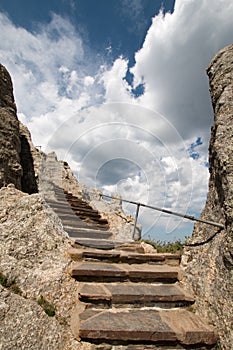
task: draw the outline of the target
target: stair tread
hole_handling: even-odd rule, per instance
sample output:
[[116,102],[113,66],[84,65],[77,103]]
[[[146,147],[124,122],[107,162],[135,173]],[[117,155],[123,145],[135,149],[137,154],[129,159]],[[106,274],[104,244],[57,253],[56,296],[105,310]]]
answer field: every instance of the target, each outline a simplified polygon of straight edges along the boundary
[[86,283],[80,284],[79,289],[79,296],[80,300],[90,301],[110,301],[113,303],[135,303],[135,302],[139,304],[147,302],[169,302],[180,301],[193,303],[194,301],[193,297],[184,292],[179,286],[172,284],[158,284],[136,283],[129,283]]
[[[115,248],[117,244],[120,244],[117,242],[112,240],[106,239],[108,240],[102,239],[101,240],[95,239],[83,238],[79,238],[75,240],[75,244],[81,245],[85,247],[95,248],[98,249],[111,250]],[[91,228],[92,230],[92,227]]]
[[119,341],[148,342],[152,343],[161,342],[178,342],[185,345],[189,345],[203,344],[210,345],[216,343],[216,336],[212,328],[206,325],[201,318],[186,310],[181,309],[177,310],[131,309],[130,312],[126,309],[102,310],[87,310],[80,314],[81,323],[78,332],[81,339],[86,339],[100,341]]
[[73,218],[75,219],[69,218],[61,218],[61,220],[64,226],[67,226],[75,228],[79,228],[81,227],[93,229],[101,229],[101,228],[106,230],[109,228],[104,225],[98,225],[98,223],[94,222],[93,223],[84,221],[77,217]]
[[[64,211],[59,211],[58,216],[61,216],[65,218],[65,219],[68,218],[66,219],[73,218],[77,219],[81,216],[90,217],[93,215],[85,214],[86,215],[81,214],[77,215],[74,211],[72,211],[68,213]],[[100,219],[99,221],[101,221]]]
[[176,280],[178,277],[179,268],[177,267],[166,265],[162,265],[136,264],[118,264],[102,263],[84,262],[79,263],[73,263],[70,272],[71,276],[83,280],[87,278],[91,278],[97,280],[106,278],[107,279],[117,279],[144,280]]
[[65,228],[65,230],[68,234],[71,237],[78,238],[82,238],[99,239],[97,240],[103,239],[107,239],[112,237],[112,233],[111,232],[96,230],[74,230],[71,228]]
[[118,260],[123,261],[129,261],[133,260],[135,262],[163,262],[166,260],[177,260],[181,259],[179,254],[164,253],[150,253],[150,254],[134,252],[130,252],[118,250],[114,250],[114,252],[103,251],[98,249],[99,250],[77,249],[73,248],[68,251],[73,258],[77,257],[79,259],[91,258],[96,259],[114,259],[118,258]]

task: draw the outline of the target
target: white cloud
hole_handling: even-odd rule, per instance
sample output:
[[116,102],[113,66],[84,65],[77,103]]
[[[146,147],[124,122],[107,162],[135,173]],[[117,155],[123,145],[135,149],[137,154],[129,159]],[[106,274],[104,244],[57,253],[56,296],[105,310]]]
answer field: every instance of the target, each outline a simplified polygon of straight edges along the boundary
[[206,0],[176,0],[174,13],[165,15],[161,13],[153,19],[153,23],[148,32],[142,48],[135,55],[136,65],[130,70],[134,75],[136,85],[143,80],[145,84],[145,93],[140,100],[147,107],[157,110],[166,116],[185,138],[210,127],[212,110],[209,102],[208,83],[205,70],[216,51],[232,42],[233,21],[232,23],[233,4],[230,0],[222,1],[214,0],[210,2]]
[[[128,68],[128,60],[120,57],[111,65],[96,62],[97,55],[83,45],[82,40],[70,22],[54,14],[49,24],[38,27],[37,31],[31,33],[22,28],[17,27],[4,15],[0,13],[0,61],[7,67],[13,78],[15,95],[20,119],[29,126],[35,145],[42,145],[44,150],[55,150],[60,158],[67,158],[80,180],[91,186],[97,185],[108,191],[120,191],[124,197],[157,206],[171,208],[176,211],[199,213],[204,203],[207,189],[208,171],[206,167],[208,140],[212,113],[205,70],[216,51],[231,42],[233,4],[231,0],[214,0],[210,3],[206,0],[177,0],[174,13],[156,16],[147,34],[142,48],[136,54],[134,67],[130,68],[134,76],[134,88],[143,81],[145,88],[144,92],[137,100],[125,78]],[[146,230],[150,229],[152,224],[156,222],[156,228],[151,229],[157,234],[169,232],[178,227],[173,235],[182,235],[185,229],[190,229],[181,219],[169,218],[150,210],[140,209],[140,218]],[[101,172],[109,161],[112,171],[107,182]],[[190,157],[190,148],[193,143],[200,158],[194,159]],[[203,144],[196,145],[197,137],[202,137]]]

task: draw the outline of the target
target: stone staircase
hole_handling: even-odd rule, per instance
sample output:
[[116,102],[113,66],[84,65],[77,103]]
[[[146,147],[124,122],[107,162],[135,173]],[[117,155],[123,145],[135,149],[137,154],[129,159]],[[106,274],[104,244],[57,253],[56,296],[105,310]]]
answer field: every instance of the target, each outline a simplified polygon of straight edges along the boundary
[[184,292],[179,284],[180,262],[180,256],[176,254],[146,254],[140,244],[136,242],[116,242],[109,230],[108,222],[101,218],[100,214],[83,201],[63,191],[59,188],[55,188],[56,200],[47,201],[61,219],[65,229],[73,240],[73,248],[67,252],[73,261],[69,270],[70,275],[79,282],[78,302],[73,313],[71,323],[72,332],[77,339],[93,344],[93,349],[105,350],[116,349],[139,350],[148,349],[214,349],[217,339],[215,331],[199,317],[190,311],[194,302],[193,297]]

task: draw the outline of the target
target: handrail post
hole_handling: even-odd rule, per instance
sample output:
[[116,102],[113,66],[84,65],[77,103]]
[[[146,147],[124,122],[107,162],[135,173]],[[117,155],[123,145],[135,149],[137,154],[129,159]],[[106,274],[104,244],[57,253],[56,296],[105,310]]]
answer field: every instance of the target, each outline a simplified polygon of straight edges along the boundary
[[133,237],[135,240],[135,236],[137,223],[139,212],[140,207],[140,203],[135,204],[137,205],[136,213],[135,218],[135,220],[133,232]]

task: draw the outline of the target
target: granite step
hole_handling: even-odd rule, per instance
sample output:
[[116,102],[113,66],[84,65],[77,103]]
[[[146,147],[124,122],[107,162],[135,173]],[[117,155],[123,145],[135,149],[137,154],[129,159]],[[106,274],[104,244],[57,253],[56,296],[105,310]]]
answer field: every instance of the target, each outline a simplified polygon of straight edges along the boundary
[[79,263],[73,263],[69,272],[71,276],[75,278],[80,281],[94,281],[101,282],[124,281],[142,282],[144,281],[151,282],[155,282],[172,283],[176,282],[178,278],[179,268],[174,266],[162,265],[136,264],[116,264],[88,262],[83,262]]
[[180,307],[186,306],[194,303],[193,297],[184,292],[177,284],[158,284],[136,283],[127,282],[129,283],[80,283],[78,294],[79,294],[79,300],[83,302],[97,304],[106,304],[109,306],[113,304],[116,308],[116,304],[133,304],[134,307],[148,306],[154,306],[163,308]]
[[53,201],[56,202],[58,204],[63,205],[67,205],[78,209],[79,208],[84,210],[84,209],[92,211],[96,211],[91,207],[80,203],[75,202],[71,202],[65,198],[61,199],[63,198],[57,198],[56,196],[57,201]]
[[86,238],[99,240],[106,239],[106,240],[112,237],[112,233],[110,232],[98,230],[81,230],[83,229],[76,230],[72,228],[66,227],[64,227],[65,231],[68,233],[69,237],[78,238]]
[[[66,200],[62,201],[56,201],[48,200],[47,202],[52,208],[61,209],[71,208],[73,210],[79,210],[79,207],[74,205],[75,206],[69,205],[71,204],[67,201]],[[91,212],[98,213],[98,212],[92,209],[87,209],[83,207],[84,208],[80,208],[80,210],[82,210],[86,212]]]
[[62,218],[62,220],[59,215],[58,217],[61,219],[63,225],[64,226],[69,227],[67,226],[71,227],[75,227],[79,228],[84,227],[82,228],[87,228],[89,227],[87,223],[76,216],[74,219],[66,219]]
[[68,253],[73,260],[96,260],[112,262],[117,262],[133,264],[137,263],[140,264],[146,263],[151,264],[160,264],[175,265],[179,265],[180,261],[180,254],[158,253],[150,254],[129,252],[120,250],[108,251],[103,251],[99,249],[95,250],[81,249],[77,249],[73,248],[68,251]]
[[75,205],[79,205],[83,207],[85,207],[91,209],[93,208],[86,202],[81,199],[79,199],[75,197],[71,198],[67,197],[67,195],[59,193],[55,193],[56,199],[60,202],[65,202],[74,203]]
[[64,226],[77,227],[83,227],[93,229],[102,229],[106,231],[110,228],[106,225],[98,224],[97,222],[91,223],[93,222],[88,222],[83,220],[77,216],[74,216],[74,218],[62,218],[59,216]]
[[63,215],[69,214],[73,214],[84,219],[89,219],[89,218],[95,221],[98,221],[99,223],[104,225],[108,225],[108,221],[105,219],[103,219],[99,213],[95,211],[78,209],[79,208],[69,206],[69,204],[59,205],[61,204],[55,205],[57,204],[51,204],[49,203],[51,208],[58,214]]
[[[74,248],[78,248],[78,249],[82,248],[87,249],[85,248],[96,250],[96,249],[101,250],[107,250],[111,251],[114,249],[120,249],[126,251],[137,251],[142,254],[143,250],[143,249],[140,244],[137,243],[132,241],[125,241],[125,242],[113,240],[106,240],[86,239],[76,239],[78,240],[73,240],[72,245]],[[101,232],[104,228],[100,228]]]
[[66,220],[70,219],[72,220],[76,220],[80,219],[84,221],[89,219],[90,220],[94,220],[95,223],[102,224],[104,223],[105,225],[105,220],[104,222],[100,219],[98,217],[94,217],[91,215],[86,215],[76,214],[75,212],[71,212],[55,211],[57,215],[58,215],[61,220]]
[[[75,240],[73,243],[74,246],[79,248],[81,247],[85,247],[97,249],[106,250],[110,250],[114,249],[117,245],[118,243],[112,240],[108,239],[100,239],[102,240],[97,239],[81,238],[77,238],[79,239],[75,239]],[[90,228],[93,229],[93,227]]]
[[83,208],[75,207],[70,206],[68,202],[65,204],[58,203],[58,205],[55,204],[57,203],[50,205],[55,208],[53,209],[60,210],[72,209],[70,210],[74,211],[81,212],[89,214],[89,213],[94,214],[98,214],[100,217],[100,213],[96,210]]
[[78,225],[69,225],[69,222],[68,224],[63,222],[63,227],[71,229],[75,231],[78,230],[82,229],[94,231],[110,232],[109,229],[109,227],[104,225],[105,226],[100,226],[93,224],[87,223],[87,222],[80,219],[79,218],[78,224],[79,222],[83,223],[83,226],[81,227]]
[[71,204],[76,205],[74,206],[78,206],[82,207],[81,206],[86,208],[93,209],[88,203],[81,201],[83,200],[75,199],[70,199],[66,197],[68,202]]
[[184,309],[167,310],[143,309],[114,309],[110,310],[102,309],[85,309],[78,306],[72,317],[71,326],[73,333],[82,340],[98,343],[107,342],[107,343],[122,344],[136,343],[143,344],[158,344],[171,346],[173,343],[174,349],[178,343],[192,350],[200,345],[204,345],[208,346],[216,343],[217,338],[213,329],[209,326],[198,316]]
[[61,210],[55,210],[56,213],[60,215],[59,216],[73,215],[74,217],[77,216],[97,219],[101,219],[101,216],[99,214],[93,213],[88,213],[80,211],[74,211],[70,213],[71,212],[63,211],[63,209]]
[[96,210],[94,209],[88,204],[79,200],[71,200],[66,198],[67,202],[71,205],[76,206],[74,207],[84,208],[82,209]]

